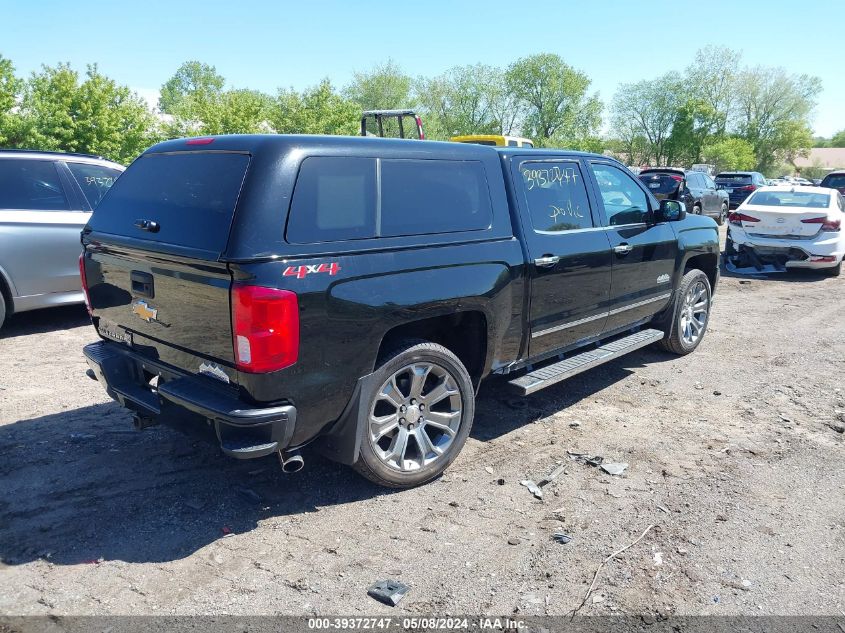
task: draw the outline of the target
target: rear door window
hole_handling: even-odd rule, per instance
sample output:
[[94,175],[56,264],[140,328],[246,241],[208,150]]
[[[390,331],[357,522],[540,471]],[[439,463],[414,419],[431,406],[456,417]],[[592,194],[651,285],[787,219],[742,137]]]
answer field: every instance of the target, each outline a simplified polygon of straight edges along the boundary
[[69,205],[54,162],[50,160],[10,159],[0,159],[0,209],[59,211],[69,210]]
[[381,194],[379,235],[385,237],[484,230],[490,226],[492,219],[492,211],[488,186],[482,164],[475,161],[382,159],[381,164]]
[[[166,154],[145,154],[135,161],[120,177],[102,199],[88,225],[95,231],[199,249],[219,254],[225,249],[232,220],[240,191],[250,160],[247,154],[224,152],[178,152]],[[140,219],[158,223],[160,229],[156,232],[145,231],[135,225]]]
[[540,233],[556,232],[590,228],[594,226],[585,183],[579,164],[574,161],[523,161],[519,167],[525,200],[534,230]]
[[68,162],[66,163],[72,174],[82,190],[92,209],[96,207],[99,202],[121,173],[119,170],[100,165]]

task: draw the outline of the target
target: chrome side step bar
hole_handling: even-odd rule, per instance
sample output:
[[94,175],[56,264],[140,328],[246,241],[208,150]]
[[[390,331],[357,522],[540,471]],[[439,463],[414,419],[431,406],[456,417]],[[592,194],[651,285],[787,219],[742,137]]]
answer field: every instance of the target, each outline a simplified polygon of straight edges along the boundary
[[549,365],[536,369],[508,382],[522,395],[527,395],[636,350],[656,342],[664,338],[664,332],[654,329],[646,329],[581,352]]

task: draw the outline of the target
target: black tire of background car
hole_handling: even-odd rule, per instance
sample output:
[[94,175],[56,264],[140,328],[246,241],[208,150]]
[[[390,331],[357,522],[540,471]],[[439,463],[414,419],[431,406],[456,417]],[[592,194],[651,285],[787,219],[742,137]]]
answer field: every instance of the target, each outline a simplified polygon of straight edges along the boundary
[[373,393],[362,394],[368,403],[367,412],[376,392],[388,378],[404,366],[417,362],[434,362],[451,374],[460,389],[462,402],[462,418],[459,430],[445,454],[430,464],[412,473],[401,473],[385,465],[374,452],[369,439],[369,420],[363,420],[358,431],[362,433],[359,459],[352,467],[364,477],[381,486],[392,488],[410,488],[426,483],[439,476],[455,459],[464,445],[472,427],[475,405],[475,396],[472,381],[467,370],[457,356],[444,346],[419,339],[410,339],[401,342],[386,355],[375,373]]
[[701,206],[698,204],[694,204],[693,209],[693,214],[700,215],[701,215],[702,211]]
[[[709,279],[703,271],[694,268],[684,275],[675,294],[673,309],[666,315],[661,323],[655,325],[665,332],[666,336],[656,344],[660,348],[678,355],[687,355],[696,349],[705,336],[709,322],[712,291]],[[679,320],[684,298],[692,285],[702,280],[706,288],[708,311],[707,319],[703,329],[695,343],[688,345],[683,341],[682,334],[679,330]]]
[[716,220],[718,225],[721,226],[723,225],[728,213],[728,207],[727,203],[723,203],[721,207],[719,215]]
[[5,299],[4,299],[2,291],[0,291],[0,328],[2,328],[5,319],[6,313]]
[[[827,269],[825,269],[825,273],[829,276],[833,277],[837,277],[841,275],[843,264],[841,261],[837,266]],[[3,322],[0,320],[0,324]]]

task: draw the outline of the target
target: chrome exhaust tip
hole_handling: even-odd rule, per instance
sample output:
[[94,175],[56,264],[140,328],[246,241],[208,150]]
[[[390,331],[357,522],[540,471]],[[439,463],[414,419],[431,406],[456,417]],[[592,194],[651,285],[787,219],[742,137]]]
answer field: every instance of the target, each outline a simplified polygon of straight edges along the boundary
[[304,468],[304,459],[298,451],[284,452],[278,452],[280,462],[283,472],[290,474],[298,472]]

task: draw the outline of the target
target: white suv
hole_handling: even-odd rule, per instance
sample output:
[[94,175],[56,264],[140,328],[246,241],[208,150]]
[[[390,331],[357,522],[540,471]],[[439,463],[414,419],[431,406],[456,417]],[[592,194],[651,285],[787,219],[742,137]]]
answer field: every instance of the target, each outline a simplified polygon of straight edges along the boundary
[[40,308],[84,302],[77,261],[81,251],[80,232],[87,222],[93,209],[123,170],[123,166],[95,156],[35,151],[0,150],[0,328],[7,314]]

